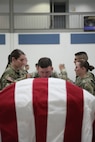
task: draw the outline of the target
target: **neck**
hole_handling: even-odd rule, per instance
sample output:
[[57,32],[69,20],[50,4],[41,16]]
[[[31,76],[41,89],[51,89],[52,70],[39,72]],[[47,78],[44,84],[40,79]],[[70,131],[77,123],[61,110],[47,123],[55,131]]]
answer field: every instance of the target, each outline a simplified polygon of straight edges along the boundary
[[87,73],[83,73],[79,76],[82,78],[84,78],[85,77]]
[[11,66],[15,71],[16,69],[16,71],[20,69],[13,64],[11,64]]

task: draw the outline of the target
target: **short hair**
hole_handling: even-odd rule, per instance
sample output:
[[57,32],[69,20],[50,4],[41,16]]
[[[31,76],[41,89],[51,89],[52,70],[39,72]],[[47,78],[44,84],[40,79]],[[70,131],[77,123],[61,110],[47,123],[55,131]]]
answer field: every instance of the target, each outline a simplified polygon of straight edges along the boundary
[[40,66],[42,68],[47,68],[48,66],[52,66],[52,62],[50,58],[47,57],[43,57],[39,59],[38,64],[38,68]]
[[38,64],[38,63],[36,63],[35,65],[37,68]]
[[84,59],[86,62],[88,60],[88,56],[86,52],[82,51],[80,52],[74,53],[76,54],[74,55],[79,57],[79,59]]

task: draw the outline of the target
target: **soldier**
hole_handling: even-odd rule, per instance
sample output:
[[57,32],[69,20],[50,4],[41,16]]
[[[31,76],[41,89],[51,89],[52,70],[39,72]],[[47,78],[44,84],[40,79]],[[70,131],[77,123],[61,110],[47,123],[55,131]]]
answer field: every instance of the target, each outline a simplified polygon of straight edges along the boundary
[[67,81],[74,82],[72,81],[68,78],[67,70],[66,72],[65,65],[63,64],[59,64],[59,71],[60,69],[59,77],[62,79],[69,80]]
[[4,72],[1,77],[1,89],[2,89],[11,84],[15,82],[26,78],[26,74],[22,76],[21,71],[21,70],[24,65],[24,63],[26,59],[25,53],[22,51],[18,49],[16,49],[12,51],[10,55],[10,61],[11,61],[9,66],[8,66]]
[[75,62],[81,59],[85,59],[83,60],[88,61],[88,56],[86,52],[83,51],[75,53],[74,63],[77,63]]
[[34,73],[32,77],[36,78],[41,77],[45,78],[48,77],[61,78],[67,80],[68,80],[67,75],[66,73],[62,71],[63,67],[62,65],[61,71],[61,75],[60,75],[55,71],[53,70],[52,63],[51,59],[47,57],[43,57],[41,58],[40,58],[38,62],[37,71],[35,75],[34,76]]
[[76,85],[88,91],[94,95],[95,95],[94,91],[95,89],[95,84],[91,76],[89,76],[88,71],[88,69],[89,71],[91,67],[87,61],[83,60],[78,60],[77,62],[76,60],[75,66],[76,64],[75,70],[77,78],[76,77],[75,83]]
[[[74,62],[75,64],[78,60],[82,59],[86,61],[88,61],[88,56],[86,52],[82,51],[80,52],[75,53],[75,57]],[[90,65],[90,71],[87,72],[87,73],[90,78],[91,76],[94,81],[95,81],[95,77],[93,73],[91,72],[94,68],[95,70],[94,66]],[[77,76],[76,75],[76,77],[77,77]]]
[[22,68],[20,69],[20,73],[22,76],[22,78],[25,74],[27,77],[28,71],[27,69],[26,71],[27,66],[30,66],[27,64],[27,60],[28,61],[26,57],[25,57]]
[[38,70],[38,63],[36,63],[35,66],[36,70],[35,71],[31,73],[31,77],[34,78],[38,78],[39,77]]
[[30,68],[28,64],[27,65],[26,63],[25,68],[26,73],[28,73],[29,68]]
[[53,77],[58,78],[58,75],[53,71],[52,62],[50,58],[44,57],[42,59],[41,57],[36,65],[35,63],[36,71],[32,73],[32,77],[36,78],[41,77],[45,78],[48,77]]

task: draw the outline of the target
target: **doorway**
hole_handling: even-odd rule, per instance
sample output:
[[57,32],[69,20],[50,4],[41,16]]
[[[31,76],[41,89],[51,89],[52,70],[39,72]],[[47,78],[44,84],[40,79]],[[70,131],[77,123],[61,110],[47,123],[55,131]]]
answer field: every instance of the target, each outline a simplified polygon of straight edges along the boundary
[[[54,15],[52,18],[52,24],[54,29],[64,29],[66,26],[66,16],[64,15]],[[51,12],[54,12],[55,14],[58,13],[62,13],[66,12],[66,2],[53,2],[51,8]]]

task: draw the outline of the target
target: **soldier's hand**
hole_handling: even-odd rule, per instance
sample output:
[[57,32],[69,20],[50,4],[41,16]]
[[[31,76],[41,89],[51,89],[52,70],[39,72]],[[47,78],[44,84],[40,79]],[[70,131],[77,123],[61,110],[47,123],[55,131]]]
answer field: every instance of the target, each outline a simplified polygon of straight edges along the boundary
[[32,76],[32,75],[28,73],[27,75],[26,73],[26,78],[31,78]]
[[59,64],[59,67],[60,71],[64,69],[65,69],[65,65],[63,64]]
[[15,81],[10,77],[8,75],[7,80],[13,83]]

